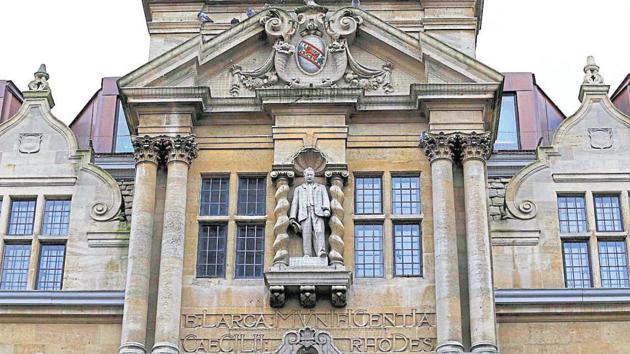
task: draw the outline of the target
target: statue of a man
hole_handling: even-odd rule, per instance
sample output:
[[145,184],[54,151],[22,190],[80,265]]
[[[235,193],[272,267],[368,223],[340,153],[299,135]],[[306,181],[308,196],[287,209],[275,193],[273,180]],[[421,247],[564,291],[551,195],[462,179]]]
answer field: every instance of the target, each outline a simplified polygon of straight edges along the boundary
[[295,187],[290,213],[290,222],[295,231],[302,234],[303,242],[303,251],[305,257],[316,257],[327,258],[325,235],[325,218],[330,217],[330,201],[325,186],[315,183],[315,174],[313,169],[309,167],[304,170],[305,181],[302,185]]

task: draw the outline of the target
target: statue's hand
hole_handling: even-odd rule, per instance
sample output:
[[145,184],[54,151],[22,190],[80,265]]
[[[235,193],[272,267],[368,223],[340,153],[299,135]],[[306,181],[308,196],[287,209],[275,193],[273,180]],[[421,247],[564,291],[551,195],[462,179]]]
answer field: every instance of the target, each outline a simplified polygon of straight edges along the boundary
[[299,234],[302,230],[301,231],[301,226],[299,222],[295,219],[290,219],[290,225],[293,229],[296,234]]
[[329,216],[330,218],[331,214],[329,210],[324,210],[324,217],[328,218]]

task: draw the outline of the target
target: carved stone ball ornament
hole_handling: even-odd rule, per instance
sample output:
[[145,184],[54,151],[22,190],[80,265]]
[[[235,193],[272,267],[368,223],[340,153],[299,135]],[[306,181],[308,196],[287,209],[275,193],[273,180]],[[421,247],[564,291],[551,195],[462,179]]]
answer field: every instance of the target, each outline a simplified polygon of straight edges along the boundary
[[393,92],[391,81],[392,64],[386,62],[379,68],[371,68],[358,62],[351,53],[349,47],[354,40],[357,30],[362,23],[361,10],[347,8],[338,11],[327,17],[328,9],[318,5],[313,1],[307,1],[307,6],[296,9],[297,21],[285,11],[274,8],[265,10],[259,22],[265,29],[267,36],[273,43],[273,49],[268,57],[260,67],[247,70],[238,65],[231,68],[232,82],[230,93],[234,96],[240,95],[243,87],[250,90],[275,86],[283,87],[308,88],[333,87],[343,86],[374,91],[380,90],[387,94]]

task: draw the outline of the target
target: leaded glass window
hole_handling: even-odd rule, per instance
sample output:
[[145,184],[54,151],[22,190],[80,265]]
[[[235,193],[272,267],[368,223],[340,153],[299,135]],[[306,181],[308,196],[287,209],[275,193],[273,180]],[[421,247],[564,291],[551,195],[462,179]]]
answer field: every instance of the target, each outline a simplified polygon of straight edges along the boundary
[[420,196],[420,181],[419,177],[404,176],[402,177],[392,177],[392,201],[393,213],[396,215],[418,215],[421,213]]
[[70,200],[46,200],[45,204],[44,217],[42,232],[43,235],[67,235],[68,233],[70,210]]
[[239,177],[238,204],[238,215],[255,216],[262,216],[266,215],[266,177]]
[[384,276],[383,234],[383,226],[379,224],[357,224],[355,227],[355,275],[359,278],[378,278]]
[[225,276],[226,258],[227,228],[227,224],[214,224],[210,225],[200,225],[198,242],[197,277],[219,278]]
[[5,244],[4,248],[2,266],[2,273],[0,277],[0,290],[25,290],[27,286],[28,273],[31,250],[31,245],[17,245]]
[[10,235],[33,235],[33,226],[36,206],[36,202],[35,198],[30,200],[12,200],[11,213],[9,222],[8,233]]
[[211,178],[204,178],[202,182],[200,214],[208,216],[228,215],[229,199],[229,177],[213,177]]
[[560,230],[561,233],[581,233],[587,231],[586,223],[585,196],[558,196],[558,210]]
[[383,214],[382,205],[382,179],[378,176],[360,176],[355,178],[355,214]]
[[394,264],[395,276],[422,276],[422,256],[421,233],[419,224],[394,224]]
[[619,195],[594,195],[595,211],[597,231],[602,232],[619,232],[623,231],[621,212]]
[[592,287],[590,263],[588,245],[587,241],[563,241],[563,251],[565,274],[565,284],[567,288],[588,288]]
[[598,241],[599,257],[599,262],[602,286],[606,288],[629,288],[626,246],[624,241],[602,241]]
[[56,291],[61,290],[63,277],[65,253],[65,245],[42,245],[41,248],[38,273],[37,290],[41,290]]
[[238,224],[236,244],[236,278],[259,278],[263,276],[264,258],[264,225],[248,224]]

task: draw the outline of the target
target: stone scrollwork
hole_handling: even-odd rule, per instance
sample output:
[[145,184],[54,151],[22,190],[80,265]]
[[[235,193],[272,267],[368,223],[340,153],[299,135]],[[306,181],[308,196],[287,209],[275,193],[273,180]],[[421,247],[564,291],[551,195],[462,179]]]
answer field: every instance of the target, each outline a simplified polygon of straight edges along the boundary
[[196,137],[192,135],[183,137],[179,135],[178,136],[163,139],[163,146],[165,158],[164,159],[167,164],[173,161],[181,161],[190,165],[194,159],[198,156],[198,145],[196,141]]
[[330,266],[344,266],[344,246],[345,248],[344,238],[345,230],[343,222],[345,214],[343,204],[345,196],[343,189],[349,175],[348,171],[342,170],[337,171],[329,170],[324,173],[330,183],[331,205],[332,214],[329,223],[331,231],[329,238],[329,244],[330,248],[329,255]]
[[290,184],[294,177],[294,172],[290,171],[272,171],[270,175],[276,186],[276,191],[275,196],[276,206],[274,210],[276,221],[273,229],[274,237],[273,249],[274,253],[273,266],[289,265],[288,241],[289,242],[288,228],[290,224],[288,213],[290,206],[288,199],[290,188]]
[[332,336],[327,332],[314,329],[309,327],[306,327],[299,330],[286,332],[282,339],[282,343],[278,349],[272,354],[296,354],[309,353],[332,354],[343,354],[334,344]]
[[137,136],[132,138],[132,142],[134,150],[134,156],[136,163],[145,162],[151,162],[157,164],[161,163],[162,137],[153,137],[146,135],[144,136]]
[[492,144],[489,132],[480,133],[472,132],[472,133],[460,135],[461,153],[462,162],[468,159],[477,159],[486,160],[489,158],[492,151]]
[[432,162],[438,159],[447,159],[452,161],[455,155],[455,148],[458,138],[457,134],[435,133],[423,132],[420,145],[423,149],[430,162]]

